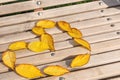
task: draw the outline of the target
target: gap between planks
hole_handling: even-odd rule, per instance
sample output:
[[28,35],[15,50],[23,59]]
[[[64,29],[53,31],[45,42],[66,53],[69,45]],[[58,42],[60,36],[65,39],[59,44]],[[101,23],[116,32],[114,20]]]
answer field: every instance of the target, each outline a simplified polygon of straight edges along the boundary
[[[80,70],[84,69],[85,70],[84,68],[88,68],[88,67],[97,66],[110,63],[120,61],[119,54],[120,50],[115,50],[117,51],[107,52],[102,54],[94,55],[91,56],[89,63],[81,67],[73,68],[68,67],[68,66],[71,61],[71,59],[63,61],[61,61],[53,63],[42,65],[37,67],[40,69],[41,69],[46,66],[49,65],[60,65],[67,68],[71,71],[77,70],[80,69]],[[9,79],[9,76],[13,76],[15,77],[10,77],[10,78],[11,80],[16,79],[24,80],[25,79],[21,77],[12,72],[8,72],[6,73],[0,74],[1,78],[0,79],[3,80],[7,80],[8,77]],[[8,75],[8,76],[6,79],[6,75]],[[92,68],[89,68],[90,69]]]
[[[79,19],[80,17],[80,21],[86,20],[90,19],[88,20],[95,18],[104,16],[108,16],[118,14],[120,13],[120,9],[119,11],[120,7],[116,7],[114,8],[110,8],[98,10],[93,11],[89,12],[82,13],[73,15],[65,16],[63,17],[66,17],[62,19],[68,21],[68,20],[69,19],[73,20],[73,19],[78,20],[79,20],[78,17]],[[0,30],[1,34],[0,35],[11,34],[12,33],[20,32],[29,30],[35,25],[36,21],[34,22],[32,22],[20,24],[8,26],[4,26],[0,28]],[[101,10],[104,10],[104,12],[101,12]],[[69,20],[69,21],[70,22],[72,21]],[[73,23],[72,23],[70,24],[75,24]],[[76,25],[77,26],[80,24]]]
[[120,80],[120,77],[113,77],[115,78],[110,78],[106,80]]
[[[69,48],[68,49],[60,50],[55,52],[55,56],[53,57],[54,56],[50,56],[51,52],[47,52],[46,54],[39,54],[32,56],[21,58],[17,59],[17,63],[16,61],[17,64],[23,63],[27,63],[25,62],[36,65],[40,65],[43,64],[57,61],[65,59],[72,56],[77,55],[81,53],[84,53],[89,52],[87,50],[81,47],[72,47],[74,46],[69,44],[71,43],[67,42],[64,42],[66,43],[62,44],[63,47],[67,47],[69,46]],[[120,38],[118,39],[112,40],[101,42],[91,44],[92,51],[92,55],[93,54],[101,53],[106,51],[115,50],[120,48],[120,45],[117,44],[120,44]],[[21,54],[24,55],[29,54],[33,54],[35,53],[28,50],[24,51],[26,50],[21,50],[23,51],[17,51],[17,55],[16,55],[17,57],[21,55]],[[3,65],[4,64],[0,63],[0,70],[1,68],[0,72],[4,72],[8,70],[8,68]],[[65,54],[60,54],[63,53]],[[71,53],[72,52],[74,53]]]
[[17,0],[0,0],[0,3],[3,3],[15,1]]
[[[62,77],[63,77],[68,80],[75,80],[73,79],[77,80],[81,79],[86,80],[97,80],[107,77],[118,75],[120,74],[120,70],[119,72],[120,68],[120,67],[117,66],[120,66],[120,62],[116,62],[118,63],[107,64],[109,65],[100,66],[88,69],[78,71],[72,72],[68,74],[63,75]],[[59,80],[59,77],[47,77],[49,78],[37,79],[38,80]],[[74,77],[71,76],[75,75],[74,76]]]
[[[22,14],[11,16],[0,18],[0,24],[1,24],[0,26],[10,25],[13,24],[25,22],[30,21],[41,19],[51,18],[53,17],[66,15],[76,13],[84,12],[94,10],[106,8],[111,6],[120,5],[117,1],[116,3],[116,0],[106,0],[106,2],[109,1],[107,2],[111,1],[112,2],[108,4],[108,5],[103,2],[103,1],[96,1],[83,4],[70,6],[66,7],[59,8],[53,9],[42,11],[40,11],[40,13],[42,13],[43,14],[39,16],[38,14],[39,12],[34,12],[30,13]],[[99,5],[100,2],[103,4],[101,5]],[[63,12],[64,9],[64,14]],[[95,6],[97,7],[94,7]]]
[[[106,40],[110,39],[117,38],[119,38],[119,34],[116,33],[119,32],[120,32],[120,26],[119,28],[120,23],[116,23],[118,24],[113,24],[116,26],[112,27],[109,25],[104,26],[106,25],[104,25],[96,27],[89,28],[85,29],[81,29],[82,34],[83,32],[83,37],[89,41],[91,41],[92,38],[93,40],[93,41],[97,39],[99,41],[108,39]],[[11,42],[15,40],[16,41],[21,40],[25,40],[27,42],[36,41],[34,40],[39,40],[39,36],[38,38],[35,38],[31,39],[33,38],[26,40],[24,38],[32,36],[30,37],[35,37],[37,36],[29,32],[23,32],[25,33],[21,34],[20,33],[16,35],[15,33],[15,36],[7,36],[2,38],[1,36],[1,40],[6,41],[13,40]],[[52,35],[55,42],[64,41],[72,38],[66,33],[60,33],[62,34],[58,34]],[[6,50],[10,44],[11,43],[5,43],[7,44],[1,44],[0,46],[1,46],[0,50],[1,52]],[[53,32],[57,31],[56,29],[55,31],[51,31]],[[2,43],[2,41],[0,42]],[[100,29],[102,30],[99,30]],[[23,39],[20,39],[21,38]]]
[[[72,46],[76,46],[77,44],[72,40],[69,39],[73,39],[65,33],[64,33],[62,34],[61,34],[53,36],[54,40],[55,40],[55,49],[57,50],[61,49],[59,50],[66,48],[68,48]],[[117,34],[117,32],[120,32],[120,30],[112,32],[107,33],[99,34],[96,34],[98,35],[84,37],[84,39],[91,43],[100,42],[100,41],[104,41],[112,39],[120,38],[120,35]],[[8,50],[7,49],[9,45],[10,44],[5,44],[0,46],[2,47],[1,50],[1,52],[4,48],[4,50]],[[32,55],[33,53],[30,54],[28,54],[24,55],[26,54],[20,54],[22,55],[18,57],[23,57]],[[37,38],[35,39],[27,40],[27,42],[39,40],[39,38]],[[63,46],[65,47],[61,46],[66,43],[68,43],[68,46]],[[56,42],[56,41],[60,40],[62,41],[60,42]],[[63,36],[65,37],[62,37]],[[68,39],[70,40],[67,40]]]
[[[85,28],[89,28],[89,29],[95,26],[99,26],[100,25],[104,26],[104,24],[110,24],[114,22],[119,22],[120,18],[119,20],[120,15],[114,15],[112,16],[101,18],[94,19],[83,21],[76,23],[71,24],[71,26],[72,26],[78,29],[82,29],[81,30]],[[1,44],[9,43],[12,42],[22,40],[35,38],[37,36],[30,32],[21,32],[23,33],[12,34],[4,36],[1,36],[0,43]],[[52,28],[54,29],[49,29],[45,31],[48,32],[50,34],[52,34],[61,33],[62,31],[56,28]],[[108,21],[107,18],[108,18],[112,19]],[[117,27],[112,27],[115,28]],[[96,31],[98,31],[97,29]],[[96,23],[98,24],[95,24]]]
[[[5,5],[1,5],[0,8],[1,12],[0,10],[0,15],[3,15],[17,12],[25,11],[32,10],[38,8],[42,8],[50,6],[58,5],[63,4],[75,2],[80,1],[84,1],[82,0],[51,0],[53,1],[47,0],[30,0],[31,1],[27,1],[15,3]],[[39,4],[38,5],[38,1],[41,3]]]

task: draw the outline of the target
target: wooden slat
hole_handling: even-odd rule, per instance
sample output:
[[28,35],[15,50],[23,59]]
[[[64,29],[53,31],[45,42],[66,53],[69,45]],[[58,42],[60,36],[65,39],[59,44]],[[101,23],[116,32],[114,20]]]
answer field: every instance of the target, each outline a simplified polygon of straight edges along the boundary
[[[69,65],[65,63],[69,62],[67,63],[71,62],[71,59],[69,60],[57,62],[44,65],[38,66],[38,68],[42,69],[44,67],[48,65],[60,65],[67,68],[71,71],[78,69],[81,69],[89,67],[96,66],[104,64],[113,62],[120,61],[119,55],[120,51],[120,50],[116,50],[118,51],[107,52],[102,54],[96,55],[92,55],[88,64],[82,67],[75,68],[71,68],[67,66]],[[14,76],[15,77],[10,77],[10,79],[18,79],[22,80],[22,77],[19,76],[12,72],[10,72],[6,73],[0,74],[1,77],[2,75],[1,79],[8,79],[9,77],[6,78],[5,76],[8,75]]]
[[81,0],[51,0],[53,1],[47,0],[40,0],[41,4],[39,5],[37,5],[37,0],[33,0],[29,1],[16,3],[5,5],[0,6],[0,15],[12,13],[23,11],[30,10],[37,8],[41,8],[49,6],[57,5],[61,4],[70,3],[70,2],[83,1]]
[[48,0],[40,0],[41,2],[41,6],[39,7],[45,7],[58,5],[63,4],[70,3],[77,2],[80,1],[78,2],[83,1],[85,0],[50,0],[52,1]]
[[[46,54],[46,56],[45,57],[43,57],[44,54],[42,55],[42,54],[41,55],[36,55],[36,56],[27,57],[20,59],[17,60],[17,63],[21,63],[25,61],[29,63],[35,64],[38,65],[38,64],[42,64],[42,63],[48,63],[49,61],[47,60],[47,58],[49,58],[50,57],[50,60],[51,60],[50,63],[52,60],[51,60],[51,56],[49,56],[50,54]],[[80,53],[86,53],[87,51],[83,49],[83,50],[79,51],[79,53],[74,52],[71,50],[71,52],[73,52],[73,53],[71,53],[71,55],[70,54],[69,50],[67,54],[67,50],[65,52],[62,52],[62,53],[66,53],[67,55],[66,57],[68,56],[68,53],[69,53],[69,56],[76,55]],[[92,51],[94,54],[95,50],[94,47],[93,47],[95,44],[94,45],[91,45],[92,48]],[[43,62],[42,61],[40,61],[41,60],[41,57],[43,57],[44,59],[46,59],[46,60],[43,60]],[[65,54],[61,55],[61,57],[64,57],[63,59],[65,58]],[[64,46],[66,45],[66,48],[68,45],[67,45],[68,43],[65,44],[62,44]],[[120,41],[120,39],[116,39],[116,42],[117,40]],[[35,59],[35,60],[32,61],[32,59]],[[60,59],[60,58],[56,58],[56,59]],[[99,48],[102,46],[99,46]],[[113,49],[114,47],[111,47]],[[55,52],[57,54],[57,51]],[[37,58],[40,58],[37,60]],[[54,59],[55,62],[56,60]],[[106,44],[104,44],[105,46]],[[96,50],[98,50],[98,48]],[[101,51],[103,51],[102,49]],[[60,57],[59,55],[58,57]],[[120,43],[120,42],[117,42]],[[72,54],[75,53],[75,54]],[[72,45],[71,46],[72,47]],[[114,46],[112,45],[112,46]],[[118,47],[118,46],[116,48]],[[80,50],[80,48],[79,49]],[[42,56],[40,57],[40,56]],[[110,45],[110,44],[109,44]],[[110,47],[109,47],[110,48]],[[120,48],[120,47],[119,48]],[[82,48],[81,49],[82,49]],[[100,50],[100,49],[99,49]],[[59,52],[59,51],[58,52]],[[59,53],[58,53],[59,54]],[[36,58],[36,59],[35,58]],[[39,59],[40,59],[40,60]],[[58,61],[58,60],[57,61]]]
[[[69,22],[73,22],[76,21],[80,22],[80,25],[79,26],[84,28],[88,26],[89,23],[89,28],[91,26],[95,26],[102,25],[114,22],[119,22],[120,19],[117,17],[120,17],[120,14],[116,14],[118,15],[113,15],[104,17],[98,18],[87,20],[81,21],[80,18],[82,16],[77,16],[75,17],[71,15],[72,16],[66,16],[62,17],[54,18],[51,20],[57,21],[64,20]],[[108,21],[108,19],[109,19],[109,20]],[[86,25],[86,23],[87,23],[87,24]],[[96,23],[98,24],[95,24]]]
[[[87,40],[88,42],[90,42],[90,43],[100,42],[100,41],[105,41],[105,40],[115,39],[115,38],[120,38],[120,35],[117,35],[116,32],[107,33],[107,34],[100,34],[101,35],[89,36],[89,37],[84,37],[85,40]],[[72,46],[72,44],[69,43],[69,41],[68,42],[59,42],[59,43],[55,43],[55,48],[56,48],[56,50],[59,50],[59,49],[65,49],[65,48],[68,48]],[[25,52],[23,51],[24,53],[22,53],[20,55],[18,54],[18,56],[17,57],[25,57],[25,56],[30,56],[30,55],[33,55],[33,53],[29,53],[28,55],[27,52]],[[65,36],[63,39],[65,38],[71,38],[67,35],[66,34],[63,34],[63,35],[58,35],[54,37],[56,41],[59,38],[63,36]],[[66,46],[63,46],[64,43],[67,43]],[[74,43],[74,41],[70,40],[71,43]],[[77,45],[77,44],[74,44],[74,45]],[[112,37],[110,37],[111,35]],[[26,53],[26,54],[23,54]],[[62,39],[62,38],[61,38]],[[68,45],[67,44],[68,44]]]
[[[86,36],[98,34],[107,32],[111,31],[115,31],[114,32],[105,34],[100,34],[102,35],[98,37],[104,36],[103,37],[104,40],[105,36],[106,36],[110,37],[106,39],[110,39],[115,38],[120,36],[115,34],[117,33],[115,32],[119,32],[120,28],[120,26],[119,28],[120,23],[116,23],[118,24],[113,24],[116,26],[112,27],[109,25],[104,25],[96,27],[82,29],[80,30],[83,34],[84,38]],[[7,42],[5,41],[11,42],[19,40],[24,40],[27,42],[29,42],[35,40],[39,40],[39,38],[32,39],[33,38],[37,36],[35,35],[30,32],[23,32],[25,33],[21,33],[15,34],[15,37],[14,35],[10,35],[5,37],[6,36],[0,38],[1,42],[2,43],[3,42]],[[67,40],[72,38],[68,35],[66,34],[68,33],[61,33],[63,34],[59,34],[55,35],[57,34],[52,35],[54,39],[55,42]],[[0,46],[1,46],[0,51],[0,52],[5,51],[8,47],[10,43],[5,43],[7,44],[2,44]],[[55,30],[48,30],[47,32],[51,34],[52,34],[57,31],[57,32],[61,32],[59,29],[55,28]],[[114,35],[112,37],[108,35]],[[29,39],[29,40],[25,40],[26,39]],[[28,38],[32,38],[30,39]]]
[[[119,11],[120,7],[116,7],[114,8],[110,8],[104,9],[103,8],[104,12],[100,12],[100,10],[97,10],[89,12],[81,13],[82,14],[71,15],[69,16],[73,16],[75,19],[80,17],[81,22],[83,20],[95,18],[99,17],[112,15],[117,14],[119,14],[120,13],[120,9]],[[36,22],[28,22],[30,23],[26,23],[14,25],[2,27],[0,29],[1,34],[0,35],[2,35],[16,32],[20,32],[24,31],[29,30],[34,26]],[[81,24],[77,24],[76,26],[80,25]]]
[[[81,79],[86,80],[96,80],[107,77],[114,76],[120,74],[120,73],[119,69],[120,71],[120,67],[117,66],[120,66],[120,62],[117,63],[110,64],[108,65],[100,66],[89,69],[82,70],[73,72],[62,76],[63,77],[68,80],[77,80]],[[40,80],[59,80],[59,77],[48,77],[50,78],[37,79]]]
[[[83,34],[84,38],[85,39],[92,43],[102,41],[111,39],[120,38],[120,35],[117,35],[117,32],[120,32],[120,30],[116,31],[107,33],[103,34],[105,33],[102,34],[91,36],[88,37],[87,35],[89,35],[89,33],[86,33],[84,36]],[[72,38],[66,33],[62,33],[64,34],[53,35],[54,40],[55,42],[67,40]],[[7,50],[8,47],[10,43],[8,44],[6,44],[0,45],[1,46],[0,51],[4,51]],[[31,42],[32,41],[39,40],[39,38],[34,39],[26,40],[26,42]],[[63,45],[62,44],[63,42],[59,43],[55,43],[55,46],[58,47],[59,44]],[[62,49],[64,48],[60,46],[59,47],[59,48],[56,48],[56,50],[58,49]],[[26,54],[26,55],[25,54],[22,56],[19,57],[29,56]],[[68,47],[63,47],[65,48],[66,48]],[[84,32],[86,32],[85,30]],[[85,37],[86,35],[87,37]],[[63,38],[63,36],[64,36],[64,37]],[[29,55],[30,57],[30,54]],[[31,55],[32,55],[32,54],[31,53]]]
[[[72,43],[71,46],[69,41],[67,42],[62,43],[63,48],[65,47],[69,47],[69,49],[60,50],[55,52],[55,56],[50,56],[51,54],[51,52],[45,53],[47,54],[43,53],[45,54],[40,54],[28,57],[21,58],[17,59],[17,63],[16,61],[17,64],[23,63],[27,63],[26,62],[31,64],[38,65],[39,65],[52,62],[56,61],[60,61],[66,58],[67,57],[68,57],[80,54],[80,53],[84,53],[88,52],[87,50],[81,47],[73,47]],[[120,47],[120,45],[117,44],[120,44],[120,39],[115,39],[117,40],[112,40],[108,41],[95,43],[91,44],[92,52],[92,54],[95,54],[107,51],[119,49]],[[27,53],[27,55],[31,54],[35,54],[36,53],[26,50],[23,50],[15,52],[17,53],[17,57],[20,57],[22,55],[26,55]],[[0,64],[0,73],[3,72],[7,71],[9,69],[6,67],[1,63]],[[58,44],[57,48],[61,45],[59,44]],[[72,47],[74,48],[71,48]],[[64,54],[61,54],[62,53]]]
[[5,5],[0,6],[0,15],[8,14],[11,13],[23,11],[27,10],[31,10],[36,8],[40,8],[40,6],[36,4],[36,1],[32,0],[33,1],[28,1],[16,3]]
[[[68,70],[72,71],[76,70],[90,67],[95,66],[106,64],[114,62],[120,61],[119,54],[120,50],[115,50],[117,51],[111,51],[96,55],[92,55],[88,64],[84,66],[75,68],[67,67],[69,66],[71,61],[73,60],[71,59],[70,59],[62,61],[51,63],[38,66],[40,69],[48,65],[60,65],[64,67],[70,69]],[[102,60],[101,61],[101,59],[102,59]]]
[[[88,20],[79,22],[79,26],[77,22],[77,24],[75,23],[74,22],[72,26],[74,27],[74,26],[79,29],[86,28],[90,27],[95,26],[106,24],[113,22],[119,22],[120,21],[119,17],[120,17],[119,13],[118,15],[115,15],[107,17],[100,18]],[[5,36],[2,36],[0,39],[0,44],[2,44],[16,41],[20,40],[31,39],[29,38],[34,38],[37,36],[35,35],[30,32],[24,32],[22,33],[18,33]],[[54,33],[59,33],[60,29],[59,31],[57,28],[50,31],[52,31],[52,35]],[[108,21],[107,18],[108,18],[112,19]],[[65,20],[63,19],[58,19],[61,20]],[[56,17],[55,21],[57,19],[58,20]],[[67,19],[66,22],[68,19],[67,17]],[[48,28],[48,30],[47,33],[49,30]],[[96,23],[98,24],[95,24]]]
[[4,3],[13,1],[17,1],[15,0],[0,0],[0,3]]
[[[52,1],[50,1],[48,4],[49,6],[56,5],[56,4],[59,5],[59,4],[65,4],[65,3],[76,2],[76,1],[83,1],[83,0],[75,0],[73,1],[73,0],[66,0],[64,1],[62,0],[58,2],[58,0],[52,0]],[[17,0],[0,0],[0,3],[11,2],[11,1],[17,1]],[[40,1],[42,1],[42,3],[45,3],[46,4],[46,2],[48,2],[48,0],[40,0]],[[37,1],[37,0],[36,1]],[[39,1],[39,0],[38,1]],[[57,2],[58,2],[58,3]]]
[[71,62],[73,58],[71,59],[66,60],[52,63],[41,65],[37,67],[40,68],[40,69],[48,65],[60,65],[64,67],[69,69],[70,71],[74,71],[80,69],[86,68],[90,67],[97,66],[101,65],[115,62],[120,61],[119,55],[120,51],[120,50],[114,50],[116,51],[111,51],[96,55],[92,55],[88,64],[84,66],[80,67],[72,68],[68,66],[70,66],[70,62]]
[[[79,5],[76,5],[65,7],[54,9],[47,10],[43,11],[39,11],[43,14],[39,16],[38,13],[39,12],[35,12],[23,14],[12,16],[0,18],[0,23],[1,25],[0,26],[3,26],[13,24],[24,22],[28,21],[41,19],[50,18],[58,16],[61,16],[70,14],[83,12],[88,11],[99,9],[106,8],[109,6],[114,6],[112,5],[116,6],[114,5],[120,5],[117,1],[116,3],[116,0],[108,0],[106,1],[110,1],[112,2],[108,4],[110,5],[105,4],[103,1],[97,1],[92,2]],[[100,5],[99,5],[99,2],[101,2],[104,4]],[[97,7],[94,7],[95,6]]]

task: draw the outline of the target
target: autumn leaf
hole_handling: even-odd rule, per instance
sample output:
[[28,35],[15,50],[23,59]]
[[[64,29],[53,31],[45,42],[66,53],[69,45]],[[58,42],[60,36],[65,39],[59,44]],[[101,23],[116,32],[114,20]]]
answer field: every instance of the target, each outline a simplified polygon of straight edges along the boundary
[[49,45],[47,43],[39,41],[32,41],[34,42],[30,42],[28,45],[28,49],[34,52],[40,52],[46,50],[50,49],[49,48]]
[[14,70],[15,66],[16,59],[16,55],[15,52],[11,51],[7,51],[3,53],[2,56],[2,60],[5,65],[13,70]]
[[57,23],[59,28],[65,31],[72,32],[70,24],[64,21],[60,21],[58,22]]
[[18,64],[20,65],[16,66],[15,71],[16,69],[16,73],[17,73],[23,77],[31,79],[40,77],[44,77],[44,73],[43,75],[40,70],[36,67],[30,64]]
[[71,65],[72,68],[77,67],[83,66],[83,65],[87,64],[90,58],[90,54],[81,54],[77,56],[72,60]]
[[50,66],[49,66],[44,69],[44,73],[49,74],[47,75],[59,76],[69,72],[69,70],[60,66],[56,65],[52,65]]
[[50,48],[51,51],[55,51],[54,42],[53,37],[49,34],[46,33],[46,34],[41,35],[41,41],[48,44]]
[[40,35],[44,34],[45,32],[46,31],[42,28],[40,27],[33,27],[32,30],[32,32],[39,36]]
[[25,49],[27,45],[27,43],[23,41],[17,41],[19,42],[15,42],[9,45],[9,49],[14,51],[15,50]]
[[74,38],[74,42],[75,41],[79,44],[86,48],[87,49],[91,51],[91,48],[89,43],[85,40],[77,38]]
[[69,35],[74,38],[82,38],[82,34],[78,29],[74,28],[72,28],[72,32],[68,32]]
[[37,26],[43,28],[51,28],[55,27],[56,23],[54,21],[50,20],[41,20],[37,22],[36,25]]

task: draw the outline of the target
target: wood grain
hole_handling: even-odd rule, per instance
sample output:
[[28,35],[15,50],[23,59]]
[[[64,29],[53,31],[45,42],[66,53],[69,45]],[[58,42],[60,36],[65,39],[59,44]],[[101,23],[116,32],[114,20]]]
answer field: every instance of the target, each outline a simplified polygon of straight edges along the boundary
[[[119,38],[119,35],[115,34],[120,31],[119,23],[116,24],[113,24],[116,26],[112,27],[111,28],[110,24],[106,25],[103,25],[90,28],[80,29],[80,30],[83,34],[83,36],[85,39],[90,40],[90,39],[88,39],[84,36],[89,36],[93,35],[91,38],[92,39],[94,40],[98,39],[98,42],[100,38],[100,41],[105,39],[109,40],[107,39]],[[0,41],[2,42],[0,43],[6,43],[4,44],[0,44],[1,48],[0,49],[1,52],[6,50],[11,43],[11,42],[22,40],[26,40],[24,41],[29,42],[36,40],[39,40],[39,36],[38,38],[34,38],[37,36],[30,32],[22,32],[24,33],[20,33],[6,36],[1,37]],[[53,34],[53,33],[58,32],[62,32],[58,29],[56,30],[48,30],[47,32],[51,34],[52,34],[52,35],[53,37],[55,42],[64,41],[72,38],[66,33],[57,34]],[[91,37],[88,37],[88,38],[89,38]],[[10,43],[8,43],[9,41]],[[109,33],[106,33],[107,32]],[[99,35],[96,35],[97,34]],[[101,39],[102,38],[104,39]]]
[[[50,56],[51,54],[51,52],[40,54],[35,55],[22,58],[17,59],[17,63],[16,61],[17,64],[26,63],[26,62],[31,64],[38,65],[44,64],[56,61],[60,61],[65,59],[71,56],[77,55],[81,53],[82,54],[87,53],[85,52],[89,52],[87,50],[81,47],[73,47],[71,44],[70,48],[62,50],[57,51],[55,52],[55,56]],[[101,42],[91,44],[92,52],[91,54],[96,54],[104,52],[109,51],[115,50],[120,48],[120,45],[117,45],[120,43],[120,39],[115,39],[113,40],[112,40]],[[18,51],[17,53],[17,57],[21,55],[22,54],[26,54],[24,55],[29,54],[34,54],[33,52],[26,50],[26,51],[25,53],[25,49],[24,51]],[[6,66],[5,68],[4,66],[1,62],[0,65],[0,73],[3,72],[4,72],[8,70]],[[64,47],[64,45],[68,46],[69,43],[65,42],[67,43],[62,44]]]
[[27,1],[16,3],[5,5],[0,6],[0,15],[12,13],[23,11],[32,10],[37,8],[41,8],[51,6],[63,4],[70,3],[78,1],[81,1],[79,0],[51,0],[53,1],[47,0],[41,0],[40,1],[40,3],[42,4],[38,5],[37,2],[38,1],[40,0],[34,0],[29,0],[31,1]]
[[[118,14],[120,13],[120,9],[119,11],[120,7],[116,7],[114,8],[110,8],[97,10],[83,13],[71,15],[69,15],[68,18],[67,16],[65,20],[68,19],[69,17],[70,16],[74,17],[75,18],[73,18],[70,18],[73,22],[73,19],[76,18],[74,19],[77,19],[81,21],[96,18],[104,16],[108,16]],[[3,35],[12,33],[25,31],[29,30],[34,26],[35,26],[36,21],[32,22],[29,22],[21,24],[12,25],[10,26],[6,26],[0,27],[0,30],[1,34],[0,35]],[[79,26],[81,24],[76,24],[75,27]],[[101,10],[104,10],[104,12],[101,12]],[[78,19],[79,18],[81,19]],[[71,22],[70,20],[69,21]],[[71,24],[72,26],[72,23]]]
[[[106,8],[111,6],[120,5],[117,1],[116,3],[116,0],[106,0],[107,3],[107,1],[110,2],[108,1],[112,2],[107,4],[105,3],[103,2],[105,1],[96,1],[83,4],[79,5],[68,6],[66,7],[59,8],[47,10],[41,11],[39,12],[43,15],[40,15],[39,17],[38,12],[35,12],[27,13],[11,16],[0,18],[0,24],[1,24],[0,26],[3,26],[13,24],[25,22],[30,21],[41,19],[43,19],[55,17],[60,16],[67,15],[71,14],[84,12],[94,10]],[[103,5],[99,5],[99,2],[103,3],[101,4]],[[94,7],[95,6],[97,7]]]
[[[120,70],[119,72],[120,68],[120,67],[117,66],[120,66],[120,62],[117,63],[110,64],[108,65],[100,66],[89,69],[81,70],[73,72],[70,73],[62,76],[63,77],[68,80],[73,80],[73,79],[77,80],[81,79],[88,80],[96,80],[101,79],[107,77],[118,75],[120,74]],[[49,78],[37,79],[40,80],[59,80],[59,77],[47,77]],[[74,77],[69,77],[72,76],[73,76],[74,74]]]
[[[70,63],[71,62],[71,58],[70,60],[61,61],[53,63],[42,65],[37,67],[41,69],[44,67],[48,65],[60,65],[67,68],[72,71],[74,70],[88,68],[89,67],[96,66],[105,64],[115,62],[120,60],[119,55],[120,50],[115,50],[117,51],[107,52],[102,54],[96,55],[92,55],[88,64],[81,67],[73,68],[68,67],[68,64],[66,64],[67,62]],[[7,73],[0,74],[2,80],[3,79],[8,79],[9,77],[6,78],[6,75],[13,76],[15,77],[10,77],[10,79],[18,79],[23,80],[25,79],[21,77],[12,72],[9,72]],[[93,67],[95,68],[97,67]],[[91,69],[90,67],[89,69]],[[41,80],[40,78],[39,80]],[[111,78],[110,80],[112,80]],[[109,55],[110,54],[112,55]],[[48,78],[49,80],[49,77]]]
[[[96,26],[107,24],[115,22],[119,22],[120,21],[119,17],[120,17],[119,13],[118,15],[114,15],[106,17],[99,18],[88,20],[83,21],[79,22],[79,26],[78,23],[75,23],[71,26],[75,27],[74,26],[79,29],[82,29],[91,27]],[[0,40],[0,44],[3,44],[16,41],[28,39],[34,38],[37,36],[35,35],[31,32],[21,32],[23,33],[9,34],[11,35],[1,36]],[[61,31],[56,28],[55,28],[51,30],[49,28],[47,32],[50,30],[51,33],[52,31],[52,35],[54,33],[55,34],[60,32]],[[110,20],[106,20],[109,18],[110,18]],[[65,19],[60,19],[63,20]],[[95,24],[96,23],[98,24]]]

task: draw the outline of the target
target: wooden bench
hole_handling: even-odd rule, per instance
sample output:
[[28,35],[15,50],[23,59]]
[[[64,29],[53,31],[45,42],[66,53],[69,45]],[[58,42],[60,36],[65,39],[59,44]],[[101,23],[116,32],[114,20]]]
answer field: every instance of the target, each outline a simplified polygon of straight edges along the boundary
[[[2,52],[6,50],[11,42],[22,40],[29,42],[38,39],[38,37],[32,33],[31,32],[32,27],[34,27],[35,23],[39,20],[44,19],[48,19],[52,20],[57,21],[63,20],[69,22],[72,26],[73,27],[80,29],[83,34],[85,40],[86,40],[91,43],[92,53],[91,58],[88,64],[82,67],[75,68],[71,68],[67,65],[75,55],[79,55],[78,54],[87,52],[87,50],[78,46],[75,44],[70,44],[73,40],[65,33],[56,28],[48,29],[46,29],[47,32],[52,35],[55,41],[55,46],[56,50],[53,56],[49,50],[41,53],[39,54],[35,54],[35,53],[28,50],[24,50],[16,51],[17,59],[17,64],[22,63],[28,63],[33,64],[37,66],[40,68],[44,67],[46,65],[60,65],[69,69],[71,72],[62,76],[53,77],[53,76],[37,79],[35,80],[120,80],[120,26],[120,0],[96,0],[91,2],[79,4],[85,0],[27,0],[23,1],[17,0],[0,0],[0,53],[0,80],[28,80],[25,78],[21,77],[12,71],[8,71],[10,70],[5,66],[3,64],[1,60],[1,56]],[[55,8],[50,6],[58,6],[56,5],[61,5],[63,6],[61,8],[60,6]],[[65,6],[68,4],[69,4],[69,6]]]

